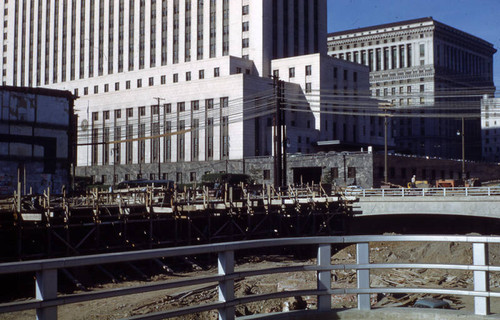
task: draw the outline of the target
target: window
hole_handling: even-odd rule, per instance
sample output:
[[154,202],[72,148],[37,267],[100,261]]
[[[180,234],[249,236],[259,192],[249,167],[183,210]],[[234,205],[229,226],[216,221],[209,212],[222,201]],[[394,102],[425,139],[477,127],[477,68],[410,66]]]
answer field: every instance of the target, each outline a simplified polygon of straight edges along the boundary
[[117,81],[115,84],[115,91],[119,91],[120,85],[119,81],[118,83]]
[[178,112],[184,112],[185,110],[185,102],[178,102],[177,105]]
[[151,112],[154,116],[155,115],[159,114],[159,106],[157,105],[152,105],[151,108]]
[[310,82],[309,82],[305,84],[307,85],[306,86],[305,91],[306,93],[310,93],[312,90],[312,86]]
[[242,72],[242,71],[241,67],[236,67],[236,74],[241,74]]
[[173,82],[176,83],[178,82],[178,74],[176,73],[174,74],[173,75]]
[[137,79],[137,88],[141,88],[142,86],[142,79]]
[[167,76],[163,75],[161,77],[161,84],[166,84],[166,77]]
[[190,182],[195,182],[196,180],[196,172],[190,172]]
[[92,119],[93,121],[97,121],[98,119],[98,112],[92,112]]
[[94,88],[94,94],[97,94],[98,92],[98,85],[95,85]]
[[114,111],[114,115],[115,119],[117,119],[121,118],[121,110],[119,109]]
[[88,95],[88,87],[84,87],[84,95]]
[[249,22],[247,21],[245,22],[243,22],[242,25],[242,30],[243,32],[248,31],[249,31]]
[[168,104],[164,104],[164,109],[165,113],[170,114],[172,111],[171,105],[169,102]]
[[105,120],[109,120],[109,111],[103,111],[103,117]]
[[139,115],[141,116],[145,116],[146,112],[145,113],[145,108],[146,107],[142,106],[140,107],[139,108]]
[[208,109],[213,109],[214,102],[213,99],[206,99],[205,102],[205,108]]
[[312,75],[312,69],[311,65],[307,65],[306,64],[305,69],[306,76],[308,76]]
[[357,76],[358,76],[357,72],[353,72],[353,82],[357,82]]
[[333,169],[332,167],[330,173],[331,179],[336,179],[340,176],[338,174],[339,172],[338,167],[334,167]]
[[289,77],[291,78],[295,77],[295,69],[296,68],[292,67],[290,68],[289,69]]
[[131,83],[129,79],[127,82],[126,80],[126,89],[130,89]]
[[199,110],[199,100],[193,100],[195,101],[191,101],[191,108],[194,112],[195,111]]
[[338,75],[338,68],[336,67],[334,67],[333,73],[334,79],[337,79]]
[[109,84],[105,84],[104,87],[104,92],[108,92],[109,90]]
[[348,167],[348,178],[356,178],[356,168],[354,167]]
[[270,178],[270,170],[266,169],[267,170],[263,170],[263,179],[265,180],[269,180]]
[[154,77],[149,77],[149,82],[148,80],[149,86],[153,86],[154,84]]
[[220,75],[220,71],[219,67],[215,67],[214,70],[214,77],[219,77]]
[[133,108],[127,108],[127,116],[128,118],[133,117]]
[[220,104],[221,108],[227,108],[228,106],[228,97],[223,97],[221,98],[220,99]]
[[249,38],[243,38],[242,41],[242,48],[248,48],[249,46]]
[[76,87],[74,90],[74,95],[77,96],[78,96],[78,90]]
[[348,70],[344,70],[343,74],[343,78],[346,82],[348,79]]
[[273,77],[278,78],[279,76],[279,70],[275,69],[277,70],[273,70]]
[[202,69],[200,70],[199,71],[199,79],[204,79],[204,70]]
[[191,79],[191,72],[189,71],[187,72],[186,73],[186,81],[190,81]]
[[249,13],[249,5],[246,5],[242,6],[242,15],[248,15]]

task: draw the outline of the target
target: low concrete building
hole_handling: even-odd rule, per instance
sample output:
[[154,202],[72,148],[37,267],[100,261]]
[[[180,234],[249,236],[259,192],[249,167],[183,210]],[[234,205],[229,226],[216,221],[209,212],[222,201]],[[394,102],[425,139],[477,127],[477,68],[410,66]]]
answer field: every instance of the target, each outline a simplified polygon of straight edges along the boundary
[[18,180],[21,184],[21,191],[25,193],[31,190],[36,193],[42,193],[48,186],[55,192],[60,192],[63,186],[69,187],[71,180],[71,169],[74,158],[74,147],[75,131],[73,111],[74,96],[68,91],[53,90],[47,89],[0,86],[0,194],[12,194],[17,188]]
[[[338,186],[358,185],[364,188],[379,187],[384,183],[384,154],[372,152],[364,148],[364,151],[350,152],[321,152],[308,154],[294,153],[287,154],[286,169],[286,184],[327,183]],[[262,156],[242,159],[229,160],[172,163],[167,167],[162,167],[165,179],[173,180],[180,184],[200,183],[203,174],[222,172],[248,174],[258,184],[273,184],[274,170],[274,156]],[[435,158],[399,155],[389,154],[388,159],[388,182],[405,187],[415,174],[418,180],[426,180],[432,184],[439,179],[462,179],[462,161]],[[479,162],[465,161],[465,178],[477,178],[482,181],[500,180],[500,169],[498,165]],[[133,166],[119,166],[115,168],[111,166],[87,167],[88,176],[95,176],[102,173],[109,174],[114,170],[118,175],[133,178],[129,175],[130,170],[139,170]],[[142,170],[149,171],[157,170],[158,164],[149,164],[142,164]]]
[[500,98],[495,98],[485,95],[481,101],[481,116],[482,150],[483,161],[500,162]]

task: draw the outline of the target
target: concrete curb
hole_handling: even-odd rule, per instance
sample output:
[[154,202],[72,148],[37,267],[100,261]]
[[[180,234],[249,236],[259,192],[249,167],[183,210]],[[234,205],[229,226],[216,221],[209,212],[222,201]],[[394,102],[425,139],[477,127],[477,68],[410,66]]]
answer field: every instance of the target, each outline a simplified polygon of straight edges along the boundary
[[500,319],[500,314],[494,314],[486,316],[475,315],[464,311],[456,310],[431,309],[413,308],[378,308],[380,309],[364,310],[353,309],[341,310],[338,309],[326,312],[311,311],[302,311],[304,310],[270,314],[264,315],[255,315],[240,317],[237,319],[244,320],[318,320],[352,320],[356,319],[369,320],[377,320],[381,319],[386,320],[454,320],[458,319],[469,320],[479,320]]

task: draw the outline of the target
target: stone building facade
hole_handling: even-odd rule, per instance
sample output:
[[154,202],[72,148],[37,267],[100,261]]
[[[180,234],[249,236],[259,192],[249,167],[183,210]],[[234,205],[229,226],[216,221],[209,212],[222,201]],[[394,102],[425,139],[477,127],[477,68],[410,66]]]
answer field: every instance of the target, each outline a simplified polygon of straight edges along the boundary
[[389,102],[397,115],[392,122],[397,150],[404,153],[461,159],[461,138],[456,132],[461,130],[461,117],[465,118],[466,157],[477,160],[481,158],[479,108],[481,94],[494,94],[493,73],[493,55],[496,51],[491,43],[437,21],[429,17],[331,33],[328,37],[328,52],[331,56],[366,65],[370,68],[370,84],[372,96]]

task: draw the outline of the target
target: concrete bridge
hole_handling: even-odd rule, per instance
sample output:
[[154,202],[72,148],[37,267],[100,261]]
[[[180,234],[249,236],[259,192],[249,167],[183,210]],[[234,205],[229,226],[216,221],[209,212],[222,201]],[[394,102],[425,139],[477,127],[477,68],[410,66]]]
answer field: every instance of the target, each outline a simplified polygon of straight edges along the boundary
[[473,187],[471,188],[441,188],[407,189],[403,188],[399,189],[371,189],[350,191],[345,195],[350,198],[355,196],[359,201],[353,204],[354,213],[363,216],[386,215],[422,214],[437,215],[453,215],[488,218],[500,218],[500,187]]

